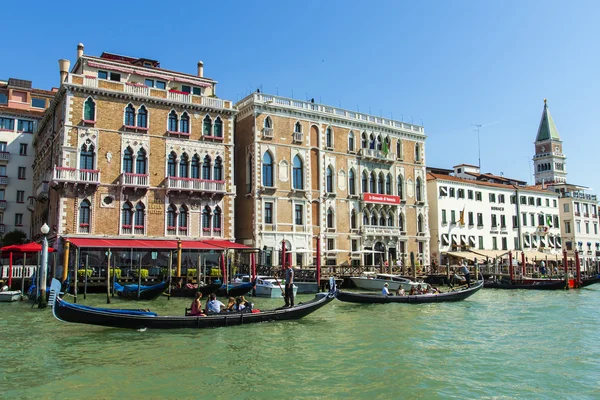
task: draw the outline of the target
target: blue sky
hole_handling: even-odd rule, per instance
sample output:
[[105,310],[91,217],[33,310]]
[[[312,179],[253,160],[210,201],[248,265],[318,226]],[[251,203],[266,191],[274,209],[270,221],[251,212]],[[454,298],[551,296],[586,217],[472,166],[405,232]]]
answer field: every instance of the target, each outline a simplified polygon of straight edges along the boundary
[[159,60],[164,68],[195,74],[197,60],[204,60],[205,75],[219,81],[218,96],[236,101],[259,87],[265,92],[304,99],[313,98],[324,103],[424,125],[428,135],[426,153],[428,166],[450,167],[463,162],[477,164],[477,135],[472,124],[480,124],[482,170],[531,181],[533,146],[545,97],[564,143],[569,181],[599,189],[595,158],[600,144],[596,130],[596,94],[600,92],[598,46],[600,1],[455,1],[336,1],[170,2],[120,3],[118,7],[96,3],[86,8],[79,2],[62,1],[59,7],[51,2],[28,3],[12,1],[2,6],[5,17],[0,28],[3,45],[0,73],[2,80],[11,77],[33,80],[34,87],[47,88],[58,85],[58,58],[75,59],[77,42],[84,42],[86,54],[98,55],[103,51]]

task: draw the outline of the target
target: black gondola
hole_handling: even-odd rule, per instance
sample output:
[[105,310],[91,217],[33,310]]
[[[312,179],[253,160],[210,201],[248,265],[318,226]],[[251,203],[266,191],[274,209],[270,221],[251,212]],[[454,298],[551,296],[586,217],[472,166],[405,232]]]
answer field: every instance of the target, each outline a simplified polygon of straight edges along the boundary
[[531,290],[559,290],[565,288],[565,281],[560,280],[560,281],[555,280],[547,282],[539,281],[526,284],[522,283],[506,281],[487,281],[483,284],[485,288],[501,289],[514,290],[518,289]]
[[198,291],[202,293],[203,297],[207,297],[210,293],[214,293],[223,285],[220,283],[215,283],[211,284],[205,285],[198,288],[171,288],[170,295],[172,297],[188,297],[193,298]]
[[244,295],[250,292],[254,288],[256,281],[252,281],[254,282],[241,283],[237,285],[223,285],[214,293],[218,296],[223,297],[235,297]]
[[335,297],[336,289],[333,283],[333,289],[328,293],[318,293],[313,300],[288,308],[280,308],[266,311],[210,314],[206,316],[160,316],[150,311],[109,309],[90,307],[69,303],[57,297],[52,306],[54,316],[61,321],[119,328],[138,329],[155,329],[200,328],[222,327],[263,322],[299,319],[312,313],[332,301]]
[[584,287],[592,285],[600,282],[600,275],[597,275],[597,276],[585,278],[584,277],[581,281],[580,287]]
[[338,300],[348,302],[366,304],[404,303],[416,303],[420,304],[424,303],[451,302],[463,300],[469,297],[478,291],[483,287],[483,281],[480,281],[469,288],[462,289],[436,294],[410,295],[402,296],[384,295],[380,294],[344,292],[338,291],[337,296]]
[[[148,286],[142,286],[140,291],[139,300],[151,300],[155,299],[161,295],[165,290],[168,286],[168,282],[162,282],[156,285]],[[125,285],[121,285],[115,282],[115,293],[120,297],[127,300],[138,300],[138,284]]]

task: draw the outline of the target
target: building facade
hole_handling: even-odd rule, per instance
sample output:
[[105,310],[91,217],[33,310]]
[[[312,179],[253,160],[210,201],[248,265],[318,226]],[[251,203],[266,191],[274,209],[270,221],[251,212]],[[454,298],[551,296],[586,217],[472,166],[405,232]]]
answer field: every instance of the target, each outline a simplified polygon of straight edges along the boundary
[[33,173],[31,166],[34,160],[34,150],[32,146],[33,135],[44,112],[55,92],[32,88],[32,81],[11,78],[6,81],[0,81],[0,236],[16,229],[22,231],[31,238],[32,189]]
[[527,252],[542,252],[551,256],[559,255],[562,247],[558,199],[558,194],[535,186],[526,186],[524,182],[490,174],[481,174],[478,167],[466,164],[454,166],[453,172],[443,173],[428,173],[427,185],[430,215],[432,259],[439,263],[444,261],[448,252],[464,251],[471,250],[475,252],[483,250],[482,254],[499,254],[512,250],[521,250]]
[[35,233],[46,221],[51,228],[50,238],[70,239],[79,237],[124,238],[177,238],[184,241],[217,238],[230,240],[234,238],[233,123],[235,112],[232,102],[217,98],[215,90],[217,82],[204,76],[202,62],[198,63],[196,75],[161,69],[159,61],[104,53],[99,57],[85,55],[81,43],[77,50],[77,58],[72,69],[68,60],[59,60],[61,86],[39,125],[34,141],[36,160],[33,167],[36,202],[33,224]]
[[263,264],[278,265],[281,261],[279,255],[283,240],[291,255],[288,261],[297,266],[314,264],[319,242],[323,262],[332,265],[370,265],[403,258],[406,262],[412,251],[420,264],[429,265],[428,203],[425,182],[425,136],[423,127],[323,105],[255,92],[239,102],[235,133],[236,141],[236,184],[238,192],[236,204],[236,238],[245,244],[265,250]]

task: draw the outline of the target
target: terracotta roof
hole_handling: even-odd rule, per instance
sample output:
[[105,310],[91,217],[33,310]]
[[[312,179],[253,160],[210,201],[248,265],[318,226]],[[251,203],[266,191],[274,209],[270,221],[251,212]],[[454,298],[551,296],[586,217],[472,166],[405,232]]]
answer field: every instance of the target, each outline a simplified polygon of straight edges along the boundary
[[462,166],[472,167],[475,168],[479,168],[479,166],[474,165],[470,164],[462,163],[464,164],[459,164],[452,167],[454,168]]
[[39,111],[35,110],[22,109],[9,107],[0,106],[0,113],[8,113],[12,114],[29,116],[33,117],[40,118],[42,117],[45,111],[43,110]]
[[31,88],[31,93],[39,94],[44,95],[50,96],[50,97],[54,96],[54,95],[58,89],[54,90],[56,91],[49,90],[37,89],[33,88],[32,90]]
[[512,190],[518,189],[520,191],[526,191],[542,193],[547,194],[556,194],[553,191],[541,188],[541,185],[527,186],[522,186],[510,184],[492,183],[490,182],[473,180],[455,177],[456,176],[427,173],[427,181],[442,180],[465,183],[474,185]]

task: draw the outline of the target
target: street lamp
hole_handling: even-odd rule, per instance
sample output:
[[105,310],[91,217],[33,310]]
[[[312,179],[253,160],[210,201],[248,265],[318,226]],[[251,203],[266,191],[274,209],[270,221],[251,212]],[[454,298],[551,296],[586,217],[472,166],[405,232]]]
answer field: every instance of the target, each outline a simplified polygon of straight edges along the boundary
[[43,236],[41,255],[40,276],[40,296],[38,306],[38,308],[46,308],[47,306],[46,288],[47,276],[47,270],[48,248],[47,235],[50,230],[49,226],[45,223],[41,228],[41,232]]

